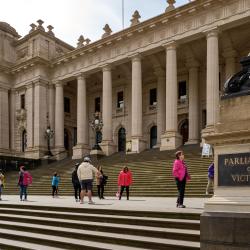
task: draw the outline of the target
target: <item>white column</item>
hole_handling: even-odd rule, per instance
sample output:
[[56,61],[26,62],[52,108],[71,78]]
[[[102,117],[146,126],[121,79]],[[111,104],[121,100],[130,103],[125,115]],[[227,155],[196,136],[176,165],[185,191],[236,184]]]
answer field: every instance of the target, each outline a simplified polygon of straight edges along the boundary
[[189,124],[189,135],[188,142],[185,144],[197,144],[199,141],[199,103],[198,92],[199,94],[198,85],[198,63],[192,61],[187,63],[189,66],[189,83],[188,81],[189,87],[189,118],[188,116]]
[[0,125],[0,151],[3,153],[9,153],[9,104],[8,89],[7,89],[0,87],[0,118],[1,116]]
[[161,136],[164,134],[166,125],[166,77],[165,72],[161,69],[155,69],[155,74],[157,77],[157,145],[160,146],[161,140]]
[[218,119],[219,96],[219,57],[218,36],[218,31],[216,30],[212,30],[207,33],[207,127],[212,127],[217,123]]
[[33,83],[31,83],[26,86],[25,102],[25,106],[27,113],[27,123],[26,127],[27,133],[27,151],[31,150],[33,148],[34,144],[34,90]]
[[132,152],[136,153],[140,152],[145,149],[145,143],[142,139],[142,133],[143,135],[142,128],[142,73],[141,56],[138,54],[133,57],[132,58],[132,125],[131,129],[132,145]]
[[57,151],[63,151],[64,149],[64,96],[63,83],[61,82],[57,82],[56,84],[56,88],[55,107],[55,146],[57,149]]
[[[54,132],[55,130],[55,86],[54,84],[50,84],[48,89],[49,93],[49,123],[50,127]],[[52,138],[50,142],[51,144],[52,149],[54,146],[54,138]]]
[[10,92],[10,147],[12,151],[15,151],[15,131],[16,115],[16,92],[13,88]]
[[34,144],[36,157],[40,158],[44,152],[45,151],[47,151],[47,143],[46,139],[44,135],[47,127],[47,110],[46,93],[46,84],[48,83],[42,83],[44,82],[37,81],[34,86]]
[[182,142],[181,137],[178,132],[177,124],[177,120],[178,116],[177,111],[178,98],[177,93],[177,55],[176,46],[175,42],[171,42],[166,45],[166,130],[161,142],[161,150],[174,149],[181,145]]
[[104,123],[103,130],[103,141],[112,141],[112,73],[111,68],[110,66],[106,66],[102,68],[103,74],[103,125]]

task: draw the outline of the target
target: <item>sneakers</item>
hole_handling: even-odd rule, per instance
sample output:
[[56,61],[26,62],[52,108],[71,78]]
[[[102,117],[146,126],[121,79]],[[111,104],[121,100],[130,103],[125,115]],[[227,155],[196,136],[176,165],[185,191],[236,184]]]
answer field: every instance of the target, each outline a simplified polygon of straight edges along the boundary
[[178,208],[186,208],[186,206],[184,205],[178,205]]

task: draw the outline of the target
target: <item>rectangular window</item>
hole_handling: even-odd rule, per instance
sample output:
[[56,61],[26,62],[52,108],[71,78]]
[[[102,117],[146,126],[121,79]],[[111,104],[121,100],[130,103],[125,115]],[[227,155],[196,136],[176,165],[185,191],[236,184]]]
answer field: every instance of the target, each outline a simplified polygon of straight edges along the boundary
[[100,112],[101,110],[101,99],[102,98],[98,97],[96,98],[95,99],[95,112]]
[[20,97],[20,101],[21,105],[20,104],[21,108],[21,109],[25,109],[25,96],[23,93]]
[[124,106],[124,102],[123,91],[121,91],[117,93],[117,108],[123,108]]
[[178,95],[179,103],[185,103],[187,98],[187,94],[186,81],[180,81],[178,85]]
[[157,105],[157,90],[155,87],[154,89],[150,89],[150,105]]
[[70,113],[70,98],[66,97],[64,97],[64,112],[66,113]]

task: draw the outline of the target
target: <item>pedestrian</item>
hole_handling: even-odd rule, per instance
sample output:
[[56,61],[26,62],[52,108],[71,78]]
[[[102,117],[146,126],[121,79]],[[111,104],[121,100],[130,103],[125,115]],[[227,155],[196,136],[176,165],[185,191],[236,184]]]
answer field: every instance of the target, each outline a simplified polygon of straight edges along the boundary
[[93,181],[93,177],[99,172],[91,163],[91,161],[89,157],[87,156],[85,156],[83,160],[83,161],[78,168],[77,172],[78,178],[80,182],[81,188],[81,197],[80,204],[83,204],[84,202],[84,196],[86,195],[88,196],[89,204],[94,204],[93,200],[92,199],[92,193]]
[[52,195],[53,199],[56,195],[57,198],[58,194],[58,190],[59,192],[58,188],[60,180],[60,178],[57,173],[58,172],[55,172],[52,178]]
[[72,182],[74,189],[74,193],[76,202],[80,201],[80,196],[81,188],[79,180],[77,175],[77,171],[80,164],[81,163],[76,163],[75,166],[75,168],[73,172],[72,173]]
[[206,195],[209,195],[209,192],[212,187],[213,189],[214,183],[214,163],[211,163],[208,169],[208,183],[206,189]]
[[129,167],[124,166],[123,170],[120,173],[118,177],[118,185],[120,188],[119,187],[120,192],[119,199],[120,201],[124,190],[125,188],[126,190],[127,200],[129,200],[129,188],[131,184],[132,186],[132,175],[131,171],[127,168]]
[[0,170],[0,202],[2,200],[1,195],[2,197],[2,192],[5,184],[4,180],[5,182],[5,178],[3,174],[2,170]]
[[186,181],[190,180],[191,179],[184,161],[184,155],[182,151],[177,151],[175,155],[176,156],[176,160],[174,161],[173,168],[173,175],[175,178],[176,183],[178,191],[177,205],[175,205],[179,208],[185,208],[185,205],[183,205],[184,198],[185,192]]
[[18,184],[20,188],[20,201],[27,201],[27,190],[28,186],[32,184],[32,177],[30,173],[28,172],[24,166],[20,166],[19,176],[18,180]]
[[104,175],[101,165],[100,167],[99,165],[98,170],[100,172],[97,172],[96,177],[96,182],[97,186],[98,194],[99,199],[105,199],[104,196],[104,186],[105,186],[107,182],[108,176]]

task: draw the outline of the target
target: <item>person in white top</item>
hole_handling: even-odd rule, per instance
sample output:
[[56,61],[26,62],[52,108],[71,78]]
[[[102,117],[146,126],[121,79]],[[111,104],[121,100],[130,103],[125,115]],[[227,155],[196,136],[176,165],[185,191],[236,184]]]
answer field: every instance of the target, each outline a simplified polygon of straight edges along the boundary
[[94,176],[98,173],[98,171],[91,163],[91,161],[89,157],[87,156],[85,156],[83,160],[83,161],[78,168],[77,173],[78,177],[81,187],[81,193],[80,195],[81,199],[80,204],[83,204],[84,200],[84,196],[87,195],[89,200],[88,204],[94,204],[94,202],[92,200],[92,194],[93,180]]

